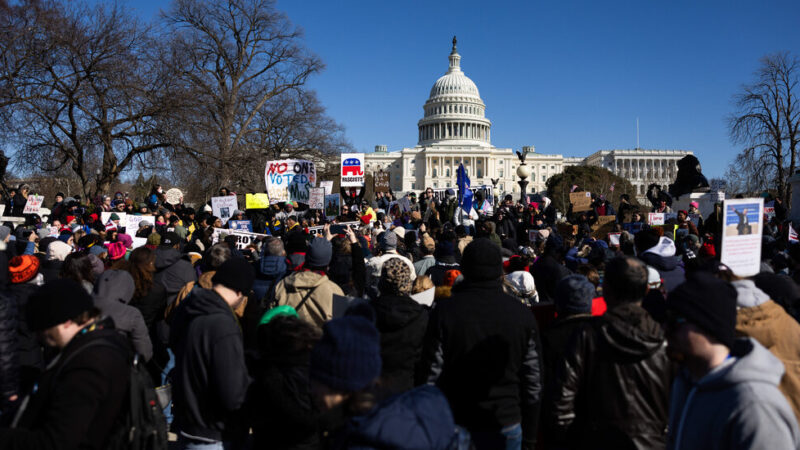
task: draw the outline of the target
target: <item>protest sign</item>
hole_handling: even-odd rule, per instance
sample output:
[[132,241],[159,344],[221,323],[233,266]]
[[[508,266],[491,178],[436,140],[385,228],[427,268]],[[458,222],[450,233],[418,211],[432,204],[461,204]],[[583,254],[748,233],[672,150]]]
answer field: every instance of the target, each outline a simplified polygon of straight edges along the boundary
[[390,174],[387,172],[380,171],[375,173],[373,177],[373,182],[374,192],[389,192],[390,188]]
[[614,224],[616,223],[616,215],[607,215],[605,216],[599,216],[597,222],[591,227],[592,231],[591,236],[597,239],[601,239],[605,237],[609,233],[613,231]]
[[147,244],[147,238],[141,237],[132,237],[132,248],[135,249],[143,246]]
[[181,190],[176,188],[173,188],[166,191],[165,195],[166,199],[166,203],[173,205],[179,205],[183,200],[183,194]]
[[620,246],[620,239],[621,233],[617,232],[613,233],[609,233],[608,236],[609,245],[612,246]]
[[245,197],[246,203],[246,209],[264,209],[269,208],[269,196],[265,193],[256,193],[252,194],[248,192]]
[[721,257],[721,262],[729,267],[736,276],[747,277],[759,273],[761,258],[761,237],[763,225],[763,211],[764,205],[763,198],[725,200],[723,207],[723,231]]
[[228,219],[233,216],[234,211],[238,209],[238,202],[236,196],[228,195],[230,196],[214,197],[211,198],[212,214],[215,216],[220,218],[223,224],[227,223]]
[[236,237],[236,245],[238,250],[243,250],[258,239],[263,239],[269,236],[265,234],[261,234],[238,230],[233,230],[214,228],[214,231],[212,235],[212,243],[215,244],[225,239],[225,237],[231,235]]
[[325,192],[325,195],[331,195],[333,187],[333,181],[327,180],[325,181],[320,181],[319,183],[320,187],[324,188]]
[[333,194],[329,195],[325,195],[324,200],[325,208],[324,206],[325,215],[328,219],[332,219],[340,215],[340,204],[341,206],[340,194]]
[[39,214],[44,198],[43,196],[33,195],[28,195],[27,202],[23,210],[23,214]]
[[768,221],[772,220],[772,219],[775,215],[774,201],[772,201],[764,205],[764,213]]
[[570,202],[572,205],[572,212],[578,212],[587,211],[591,210],[591,205],[592,201],[590,192],[583,191],[581,192],[574,192],[570,193]]
[[[324,226],[316,226],[312,227],[307,227],[308,234],[313,237],[319,235],[321,236],[323,234]],[[350,222],[342,222],[335,225],[345,226],[350,228],[354,230],[358,229],[360,222],[356,221]]]
[[699,227],[700,223],[700,215],[698,214],[689,214],[688,219],[697,227]]
[[664,225],[665,221],[665,214],[663,213],[649,213],[648,216],[648,224],[651,225]]
[[673,212],[669,213],[664,213],[664,223],[677,223],[677,213]]
[[4,204],[0,204],[0,216],[3,216],[5,211],[6,205]]
[[112,212],[101,212],[101,222],[103,225],[107,225],[110,219],[111,214],[116,214],[119,218],[119,227],[127,227],[127,213],[111,211]]
[[154,224],[154,219],[152,216],[132,215],[127,215],[123,221],[121,217],[120,223],[126,228],[126,234],[133,236],[138,231],[141,221],[146,220]]
[[48,226],[48,237],[58,237],[59,235],[59,228],[54,226],[50,226],[49,228]]
[[340,169],[341,173],[340,186],[345,187],[360,187],[364,185],[364,153],[341,153],[341,164]]
[[238,230],[251,232],[253,231],[252,224],[250,220],[229,220],[228,225],[229,229],[234,230]]
[[578,230],[578,226],[565,222],[557,223],[556,226],[559,234],[563,237],[569,237],[577,234]]
[[265,173],[265,178],[268,196],[271,204],[289,201],[295,201],[307,204],[309,200],[310,188],[315,187],[317,180],[315,166],[313,162],[306,160],[287,159],[285,160],[269,161],[266,166]]
[[397,202],[400,207],[400,212],[403,213],[411,211],[411,204],[409,196],[405,196],[401,198]]
[[325,194],[325,190],[322,186],[318,188],[311,188],[310,193],[308,204],[310,209],[324,209]]

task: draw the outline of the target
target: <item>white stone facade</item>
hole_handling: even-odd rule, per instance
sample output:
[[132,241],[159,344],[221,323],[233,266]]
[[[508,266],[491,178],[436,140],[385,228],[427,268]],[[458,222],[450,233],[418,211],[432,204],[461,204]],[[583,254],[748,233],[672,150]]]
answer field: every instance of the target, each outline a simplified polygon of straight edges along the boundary
[[[373,173],[382,170],[390,174],[390,186],[394,192],[421,191],[426,188],[456,187],[456,171],[460,163],[464,164],[472,185],[492,184],[492,179],[498,180],[496,194],[520,194],[519,179],[515,172],[520,160],[512,149],[494,147],[491,143],[491,122],[485,115],[486,107],[474,82],[463,73],[454,37],[447,73],[435,82],[423,107],[423,117],[418,123],[418,145],[390,153],[385,146],[376,146],[374,152],[365,154],[366,171]],[[565,157],[560,154],[548,154],[536,153],[532,145],[521,150],[527,154],[525,163],[531,167],[527,192],[545,192],[547,180],[569,166],[590,165],[604,167],[627,179],[636,187],[638,196],[643,199],[645,189],[650,183],[669,184],[675,177],[677,160],[692,152],[681,150],[600,150],[587,157]]]

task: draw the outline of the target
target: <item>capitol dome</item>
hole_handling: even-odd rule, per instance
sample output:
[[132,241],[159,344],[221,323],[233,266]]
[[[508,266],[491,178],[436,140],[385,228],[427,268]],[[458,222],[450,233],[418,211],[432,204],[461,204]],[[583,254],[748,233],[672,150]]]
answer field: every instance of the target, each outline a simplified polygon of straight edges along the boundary
[[460,66],[461,57],[457,51],[456,45],[457,41],[454,36],[452,50],[449,56],[449,67],[445,75],[439,78],[432,87],[428,99],[423,107],[424,117],[418,122],[419,136],[419,145],[471,145],[490,146],[490,135],[491,121],[485,117],[485,105],[480,97],[478,89],[474,82],[463,73]]

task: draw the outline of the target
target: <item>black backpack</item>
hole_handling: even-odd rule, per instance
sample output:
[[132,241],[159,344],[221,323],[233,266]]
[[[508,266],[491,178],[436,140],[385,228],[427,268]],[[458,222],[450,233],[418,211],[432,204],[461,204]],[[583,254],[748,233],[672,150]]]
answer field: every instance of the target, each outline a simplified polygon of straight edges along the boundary
[[[111,450],[167,450],[168,442],[166,420],[148,372],[139,361],[139,355],[135,355],[130,368],[130,379],[128,389],[128,396],[123,403],[116,421],[110,433],[106,449]],[[101,340],[96,340],[88,343],[67,358],[59,367],[63,367],[76,355],[87,348],[94,346],[105,346],[119,349],[117,345]]]

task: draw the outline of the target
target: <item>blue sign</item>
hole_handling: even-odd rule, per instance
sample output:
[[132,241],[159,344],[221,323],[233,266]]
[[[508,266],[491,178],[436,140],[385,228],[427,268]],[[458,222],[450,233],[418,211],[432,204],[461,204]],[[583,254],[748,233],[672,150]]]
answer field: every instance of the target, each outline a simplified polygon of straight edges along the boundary
[[228,223],[229,229],[234,230],[239,230],[244,231],[253,232],[252,224],[250,220],[229,220]]

